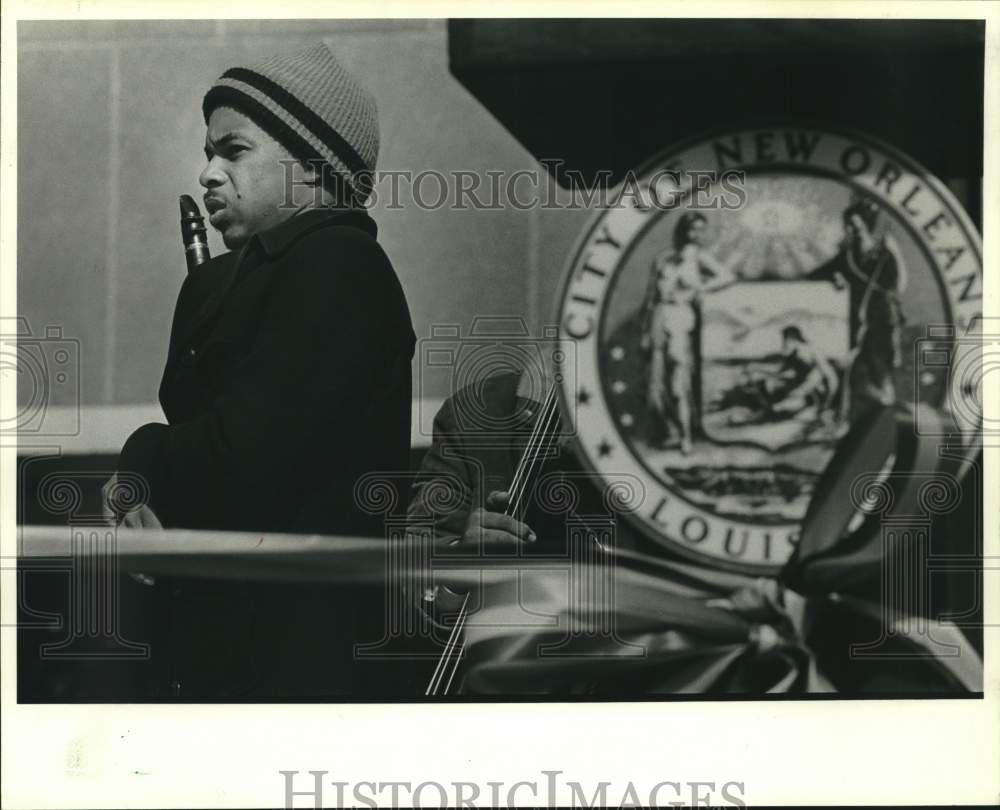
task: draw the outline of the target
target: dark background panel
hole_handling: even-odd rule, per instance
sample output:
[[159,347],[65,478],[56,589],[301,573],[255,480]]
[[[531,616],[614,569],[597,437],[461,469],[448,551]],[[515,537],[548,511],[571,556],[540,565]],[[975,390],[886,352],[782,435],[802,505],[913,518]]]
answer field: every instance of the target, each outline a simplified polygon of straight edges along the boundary
[[616,180],[676,140],[715,128],[779,119],[825,123],[869,132],[898,147],[941,178],[979,178],[982,174],[984,21],[940,20],[707,20],[691,19],[491,20],[450,20],[449,43],[451,73],[537,158],[559,159],[591,180],[599,170],[610,170]]

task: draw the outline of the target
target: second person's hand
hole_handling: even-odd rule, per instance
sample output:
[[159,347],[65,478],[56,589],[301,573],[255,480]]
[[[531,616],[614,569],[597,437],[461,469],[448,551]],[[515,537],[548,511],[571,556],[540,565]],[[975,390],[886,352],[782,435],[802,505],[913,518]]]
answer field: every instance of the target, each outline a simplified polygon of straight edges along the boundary
[[484,508],[476,508],[470,513],[464,533],[458,542],[464,545],[481,545],[485,547],[517,546],[523,543],[533,543],[536,539],[535,533],[524,523],[504,513],[510,496],[507,492],[494,491],[489,494]]

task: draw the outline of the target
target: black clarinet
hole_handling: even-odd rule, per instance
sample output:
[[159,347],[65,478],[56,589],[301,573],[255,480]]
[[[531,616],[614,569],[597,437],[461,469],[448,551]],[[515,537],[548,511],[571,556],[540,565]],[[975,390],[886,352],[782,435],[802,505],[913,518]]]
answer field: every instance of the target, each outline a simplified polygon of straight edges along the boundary
[[199,208],[192,197],[186,194],[179,197],[180,212],[180,225],[188,273],[192,272],[199,266],[207,262],[211,258],[207,238],[207,234],[203,218]]

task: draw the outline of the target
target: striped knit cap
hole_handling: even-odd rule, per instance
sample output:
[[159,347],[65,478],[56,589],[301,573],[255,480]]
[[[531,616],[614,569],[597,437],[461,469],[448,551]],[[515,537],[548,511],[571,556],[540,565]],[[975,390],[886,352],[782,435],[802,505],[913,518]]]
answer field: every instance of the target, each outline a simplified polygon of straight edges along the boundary
[[204,97],[202,106],[206,125],[213,110],[222,106],[230,107],[246,115],[287,149],[292,156],[306,164],[319,167],[324,187],[337,191],[345,181],[355,202],[359,204],[369,197],[380,144],[375,100],[338,62],[324,42],[294,54],[274,56],[250,68],[234,67],[224,73]]

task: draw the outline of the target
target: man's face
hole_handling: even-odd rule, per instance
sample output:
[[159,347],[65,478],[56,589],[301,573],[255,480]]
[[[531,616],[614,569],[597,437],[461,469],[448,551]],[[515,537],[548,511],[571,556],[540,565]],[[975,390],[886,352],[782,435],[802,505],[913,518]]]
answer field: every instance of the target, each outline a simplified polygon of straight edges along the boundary
[[265,230],[286,220],[295,213],[295,209],[285,201],[286,187],[285,177],[286,163],[293,159],[286,149],[244,115],[230,108],[220,107],[211,113],[206,134],[205,152],[208,163],[198,180],[205,189],[204,202],[210,215],[209,222],[220,232],[227,248],[238,249],[255,233]]

